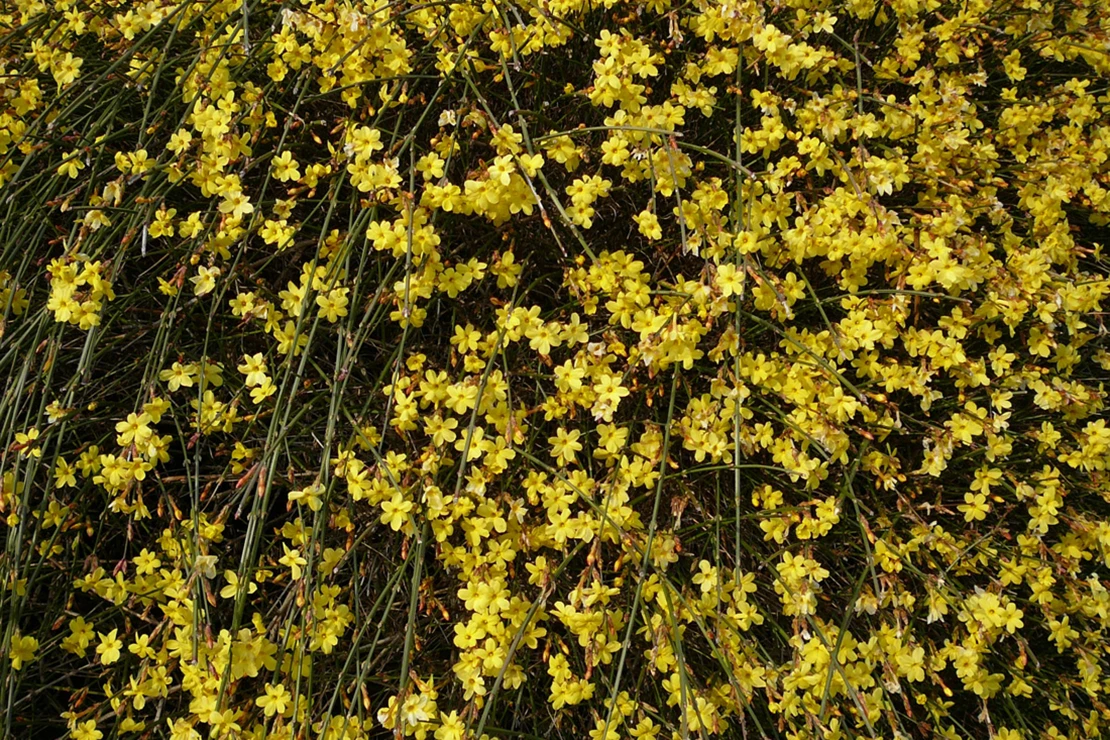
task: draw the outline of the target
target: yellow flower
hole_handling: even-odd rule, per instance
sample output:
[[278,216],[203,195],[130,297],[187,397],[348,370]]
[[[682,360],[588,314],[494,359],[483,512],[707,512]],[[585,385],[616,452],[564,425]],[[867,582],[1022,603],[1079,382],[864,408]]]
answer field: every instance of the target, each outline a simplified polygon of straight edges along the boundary
[[202,266],[198,268],[198,274],[189,279],[194,285],[194,291],[196,296],[203,296],[213,291],[216,285],[216,278],[220,276],[221,272],[220,268],[216,267],[208,267]]
[[12,634],[10,651],[9,656],[13,670],[19,671],[26,664],[35,660],[35,653],[39,645],[37,639],[32,636],[21,636],[17,632]]
[[347,315],[348,297],[349,289],[345,287],[339,287],[331,290],[325,294],[318,295],[315,300],[321,311],[321,315],[330,322],[335,323],[339,318]]
[[524,334],[530,339],[529,344],[530,348],[536,351],[541,355],[548,356],[552,348],[562,345],[562,340],[555,324],[551,323],[540,323],[539,325],[528,329]]
[[277,388],[270,377],[267,376],[259,385],[251,389],[250,394],[252,401],[256,404],[261,404],[263,401],[272,396],[277,392]]
[[142,447],[149,441],[152,432],[148,426],[151,420],[147,413],[137,414],[131,412],[126,420],[118,422],[115,426],[117,433],[117,444],[122,447],[126,447],[134,442],[137,446]]
[[301,489],[289,491],[288,498],[290,502],[295,503],[305,502],[312,511],[319,511],[323,505],[322,495],[324,492],[324,487],[318,482]]
[[737,266],[731,263],[727,263],[718,265],[716,279],[716,283],[722,294],[726,297],[743,294],[745,281],[745,275],[742,269],[738,269]]
[[299,549],[291,549],[287,546],[283,544],[284,554],[279,560],[280,563],[290,568],[291,574],[293,580],[299,580],[302,576],[303,572],[302,567],[307,564],[307,560],[301,555]]
[[244,362],[237,366],[237,370],[246,376],[244,382],[249,388],[263,383],[267,378],[267,367],[265,358],[262,353],[256,353],[253,355],[243,355]]
[[98,633],[100,640],[100,644],[96,647],[96,652],[100,657],[100,661],[102,665],[109,665],[119,660],[123,644],[122,640],[117,638],[117,628],[108,633]]
[[410,501],[405,500],[400,492],[394,492],[392,498],[382,502],[381,507],[383,512],[380,516],[380,521],[384,524],[388,524],[395,531],[399,531],[408,521],[409,513],[414,508],[414,504]]
[[57,169],[58,175],[65,175],[72,179],[77,178],[80,171],[85,168],[85,164],[80,157],[80,152],[75,150],[71,152]]
[[576,453],[584,447],[578,440],[582,433],[576,429],[569,432],[565,429],[560,427],[556,432],[555,436],[548,438],[548,442],[551,446],[550,455],[555,458],[559,466],[568,466],[576,461]]
[[70,737],[74,740],[99,740],[103,737],[103,733],[96,728],[96,719],[90,719],[74,727],[71,732]]
[[463,740],[464,734],[467,726],[459,716],[457,711],[453,710],[448,714],[440,714],[440,724],[434,734],[435,740]]
[[454,430],[458,427],[459,421],[453,418],[443,419],[441,416],[437,415],[428,419],[425,423],[424,431],[432,438],[433,444],[437,447],[441,447],[456,440],[457,434]]
[[191,363],[184,365],[179,362],[175,361],[170,368],[161,371],[159,377],[162,381],[167,382],[168,389],[172,392],[177,390],[181,387],[189,388],[193,387],[195,378],[199,377],[199,370],[195,364]]
[[37,428],[33,427],[24,432],[16,432],[15,437],[16,447],[22,456],[28,456],[36,458],[40,458],[42,453],[42,449],[37,443],[40,433]]
[[982,493],[975,493],[967,492],[964,497],[966,503],[958,506],[958,510],[964,513],[965,521],[969,522],[985,520],[990,507],[986,500],[986,495]]
[[693,576],[693,583],[700,586],[702,593],[708,593],[713,591],[717,588],[718,580],[718,576],[717,569],[711,565],[708,561],[703,559],[699,563],[699,572]]
[[155,651],[150,645],[150,635],[141,634],[136,636],[132,644],[128,646],[128,651],[142,659],[148,659],[155,657]]
[[55,488],[60,489],[66,487],[72,487],[76,486],[75,467],[66,461],[64,457],[59,456],[56,465],[54,473],[55,483]]
[[292,698],[284,685],[280,683],[276,685],[267,683],[264,687],[265,695],[256,698],[255,703],[264,710],[265,716],[270,717],[276,715],[284,715],[290,703]]
[[94,633],[92,624],[86,622],[83,617],[78,616],[69,623],[71,634],[62,639],[62,648],[68,652],[72,653],[80,657],[84,657],[87,648],[92,640]]
[[637,223],[639,232],[644,236],[650,240],[656,240],[662,238],[662,231],[657,216],[649,210],[644,210],[632,217],[634,222]]
[[254,207],[251,203],[249,197],[237,189],[236,191],[226,194],[219,206],[220,213],[229,214],[238,219],[254,211]]
[[273,159],[271,163],[271,169],[275,178],[283,182],[300,180],[301,174],[298,168],[298,164],[289,151],[284,151]]
[[78,57],[74,57],[71,52],[65,52],[64,54],[56,56],[52,70],[52,74],[56,83],[60,87],[64,87],[76,80],[79,75],[83,60]]

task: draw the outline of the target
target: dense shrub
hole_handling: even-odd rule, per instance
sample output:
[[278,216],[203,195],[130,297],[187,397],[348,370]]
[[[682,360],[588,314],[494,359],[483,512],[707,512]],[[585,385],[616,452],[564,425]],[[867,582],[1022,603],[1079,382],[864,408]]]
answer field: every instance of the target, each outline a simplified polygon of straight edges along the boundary
[[12,737],[322,738],[593,738],[1097,737],[1110,722],[1107,633],[1110,628],[1110,430],[1106,422],[1106,227],[1110,219],[1110,10],[1101,0],[649,0],[484,2],[15,0],[0,13],[0,373],[0,512],[6,544],[0,563],[0,722]]

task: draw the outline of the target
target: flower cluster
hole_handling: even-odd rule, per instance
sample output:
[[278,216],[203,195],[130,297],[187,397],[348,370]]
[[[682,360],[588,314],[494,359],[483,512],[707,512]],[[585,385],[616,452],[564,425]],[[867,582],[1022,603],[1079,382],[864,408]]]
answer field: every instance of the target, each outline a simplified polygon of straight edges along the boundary
[[0,612],[0,718],[6,734],[105,737],[472,740],[553,733],[599,740],[711,737],[1096,737],[1110,726],[1110,427],[1106,422],[1108,264],[1101,243],[1110,220],[1110,11],[1099,1],[633,0],[467,3],[22,0],[0,11],[0,317],[2,392]]

